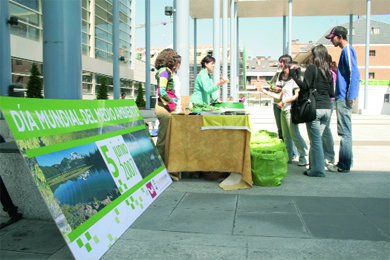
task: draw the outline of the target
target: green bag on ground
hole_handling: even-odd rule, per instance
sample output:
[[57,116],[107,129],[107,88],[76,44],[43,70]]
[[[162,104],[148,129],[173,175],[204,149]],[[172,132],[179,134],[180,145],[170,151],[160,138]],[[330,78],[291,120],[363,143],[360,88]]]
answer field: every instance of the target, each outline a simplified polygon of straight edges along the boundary
[[260,130],[252,136],[250,145],[252,177],[255,185],[262,186],[277,186],[281,184],[281,180],[287,175],[287,168],[288,156],[284,142],[278,138],[276,133],[265,131],[267,130]]

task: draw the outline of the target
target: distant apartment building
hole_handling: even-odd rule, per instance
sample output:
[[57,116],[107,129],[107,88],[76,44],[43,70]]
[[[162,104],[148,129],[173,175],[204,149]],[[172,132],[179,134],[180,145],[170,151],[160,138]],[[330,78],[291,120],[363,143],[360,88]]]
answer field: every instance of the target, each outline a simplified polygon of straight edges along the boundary
[[[112,84],[112,78],[113,70],[112,61],[113,57],[112,44],[112,0],[82,0],[82,19],[81,23],[82,37],[82,87],[83,99],[96,99],[96,90],[101,77],[106,77],[109,85],[109,95],[112,96],[113,89]],[[42,15],[42,0],[9,0],[9,10],[10,16],[18,17],[19,24],[10,26],[11,40],[12,80],[13,84],[20,84],[26,86],[30,72],[32,62],[38,64],[39,69],[42,73],[43,50],[42,37],[43,30]],[[135,82],[144,82],[145,74],[145,67],[143,63],[135,59],[135,4],[136,0],[119,0],[119,43],[121,60],[120,65],[120,83],[121,91],[132,97],[136,96]]]
[[254,58],[248,57],[246,65],[246,71],[247,91],[255,91],[257,86],[263,86],[267,85],[267,81],[270,81],[277,71],[278,65],[278,60],[272,60],[270,57],[258,56]]
[[311,41],[308,42],[310,43],[301,43],[299,39],[295,39],[297,40],[292,40],[292,42],[291,47],[292,45],[291,52],[291,56],[294,57],[299,53],[304,51],[313,46],[314,46],[313,42]]

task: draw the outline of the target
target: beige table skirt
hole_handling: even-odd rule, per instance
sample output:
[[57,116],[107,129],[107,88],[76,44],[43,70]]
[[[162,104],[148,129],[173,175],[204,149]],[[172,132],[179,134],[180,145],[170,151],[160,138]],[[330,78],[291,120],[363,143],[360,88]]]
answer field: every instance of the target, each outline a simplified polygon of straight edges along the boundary
[[[166,139],[165,154],[165,163],[169,172],[201,171],[210,172],[234,172],[242,175],[242,180],[251,187],[252,183],[250,148],[250,132],[246,130],[231,130],[227,129],[215,130],[201,130],[203,122],[201,115],[172,115],[170,122]],[[229,115],[220,115],[224,117]]]

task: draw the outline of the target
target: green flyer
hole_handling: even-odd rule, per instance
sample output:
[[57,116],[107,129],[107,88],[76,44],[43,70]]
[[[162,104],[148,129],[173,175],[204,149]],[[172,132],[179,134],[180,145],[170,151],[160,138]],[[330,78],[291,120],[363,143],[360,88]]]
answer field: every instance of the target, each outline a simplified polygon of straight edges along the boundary
[[162,161],[149,135],[138,109],[133,100],[59,100],[0,97],[0,108],[14,136],[16,142],[30,170],[40,192],[53,218],[76,259],[99,259],[142,213],[172,182]]

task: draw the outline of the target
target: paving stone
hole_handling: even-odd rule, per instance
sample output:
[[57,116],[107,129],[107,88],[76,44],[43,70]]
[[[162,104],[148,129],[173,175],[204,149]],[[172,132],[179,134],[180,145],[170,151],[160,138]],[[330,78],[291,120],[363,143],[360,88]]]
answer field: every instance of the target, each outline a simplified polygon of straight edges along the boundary
[[237,195],[227,194],[200,193],[187,193],[179,204],[177,208],[184,209],[191,209],[195,211],[200,210],[229,210],[233,211],[236,207],[236,203]]
[[295,214],[296,210],[292,199],[288,197],[270,196],[257,196],[243,195],[239,195],[238,202],[238,209],[237,207],[238,212],[247,212],[270,213],[290,213]]
[[299,238],[310,237],[310,235],[305,228],[298,215],[294,214],[284,213],[276,213],[264,214],[253,212],[238,212],[235,221],[234,230],[234,234],[238,235],[261,236],[284,237],[297,237]]
[[386,237],[381,234],[376,227],[372,224],[368,218],[362,215],[354,214],[356,215],[348,214],[343,215],[339,214],[311,214],[303,213],[303,218],[310,231],[314,237],[319,238],[351,239],[360,240],[366,240],[377,241],[386,240]]
[[10,259],[25,260],[38,260],[45,259],[50,255],[44,254],[30,253],[15,251],[0,250],[0,259],[6,260]]
[[294,199],[299,209],[303,213],[314,213],[318,214],[321,213],[327,214],[325,213],[340,214],[360,214],[358,207],[354,204],[355,200],[360,200],[356,198],[348,198],[342,197],[344,198],[332,197],[297,197]]
[[184,259],[188,260],[195,259],[246,259],[247,249],[245,248],[214,246],[187,245],[189,244],[182,245],[179,241],[173,242],[157,241],[153,241],[153,243],[145,243],[144,241],[140,241],[118,240],[113,246],[101,259],[103,260],[120,259],[128,260],[129,259],[162,259],[166,260],[179,259]]
[[23,252],[34,253],[53,254],[66,244],[62,236],[54,222],[43,221],[29,220],[24,220],[24,219],[14,224],[16,226],[5,235],[1,236],[0,241],[0,249],[3,250],[18,251]]
[[165,230],[171,231],[184,232],[190,232],[210,234],[232,234],[233,225],[234,219],[234,211],[208,210],[186,209],[176,209],[169,217],[167,221],[163,222],[166,224]]

